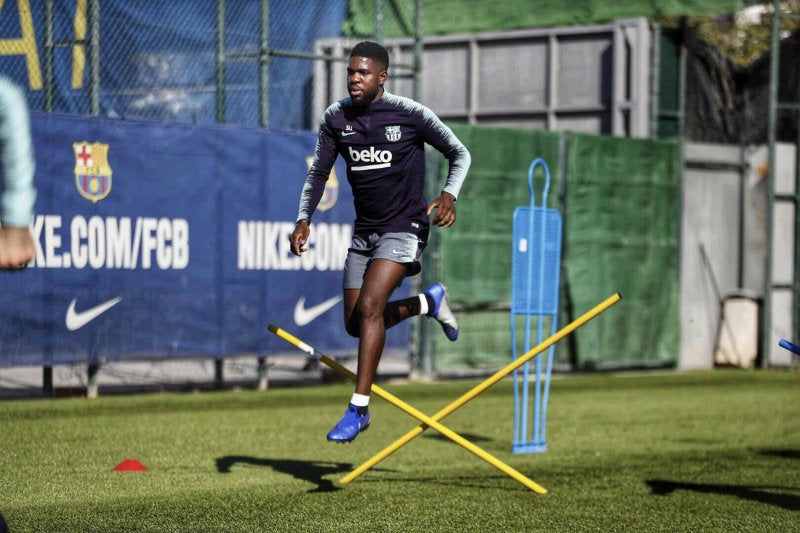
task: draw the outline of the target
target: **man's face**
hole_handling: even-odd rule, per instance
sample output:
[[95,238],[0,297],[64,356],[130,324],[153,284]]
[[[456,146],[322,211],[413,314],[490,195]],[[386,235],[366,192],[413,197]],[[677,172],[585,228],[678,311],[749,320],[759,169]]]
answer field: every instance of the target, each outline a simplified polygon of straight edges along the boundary
[[365,106],[379,98],[382,94],[382,86],[385,82],[388,75],[381,65],[370,58],[360,57],[351,57],[347,70],[348,91],[352,101],[356,104]]

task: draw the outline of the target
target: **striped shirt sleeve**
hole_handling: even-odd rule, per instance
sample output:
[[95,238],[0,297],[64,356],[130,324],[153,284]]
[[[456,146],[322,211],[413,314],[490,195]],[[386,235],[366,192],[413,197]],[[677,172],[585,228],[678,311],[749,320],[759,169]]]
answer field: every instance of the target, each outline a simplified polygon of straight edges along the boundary
[[335,162],[337,155],[335,143],[335,137],[328,124],[329,117],[337,112],[340,103],[336,103],[329,107],[324,114],[320,124],[313,162],[307,173],[305,182],[301,193],[297,221],[304,220],[310,221],[313,214],[325,190],[325,186]]
[[442,153],[449,163],[449,168],[446,182],[443,188],[443,192],[447,192],[457,198],[467,175],[471,162],[471,157],[468,150],[447,125],[442,122],[434,112],[424,106],[417,104],[421,110],[421,116],[424,127],[425,141]]
[[33,209],[36,196],[34,185],[34,171],[35,167],[28,109],[24,94],[21,89],[6,78],[0,77],[0,156],[2,160],[3,188],[0,204],[2,208],[2,225],[21,227],[29,225],[33,220]]

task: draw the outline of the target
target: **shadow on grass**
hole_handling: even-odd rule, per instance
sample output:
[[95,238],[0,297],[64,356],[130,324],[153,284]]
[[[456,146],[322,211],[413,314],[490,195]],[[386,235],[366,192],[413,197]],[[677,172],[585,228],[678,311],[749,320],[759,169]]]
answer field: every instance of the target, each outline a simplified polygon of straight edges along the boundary
[[[502,443],[496,439],[468,433],[459,433],[460,436],[473,444],[482,448],[489,453],[495,454],[509,451],[511,447],[508,442]],[[453,441],[448,437],[429,428],[421,438],[451,443],[454,447],[459,445]]]
[[770,449],[765,449],[755,450],[759,453],[766,456],[775,457],[786,459],[793,459],[800,460],[800,450],[796,449],[778,449],[768,448]]
[[464,476],[442,477],[398,477],[379,479],[363,479],[362,483],[384,483],[388,481],[403,483],[416,483],[454,488],[475,489],[494,489],[504,491],[527,491],[528,489],[508,476],[501,475],[485,476],[472,477]]
[[[460,436],[469,441],[474,443],[477,442],[492,442],[494,439],[489,438],[473,434],[465,433],[460,433]],[[426,438],[434,439],[444,441],[451,441],[451,439],[433,430],[429,430],[425,435],[425,439]]]
[[341,489],[334,485],[332,481],[324,478],[324,476],[351,471],[352,464],[320,461],[307,461],[259,458],[247,456],[225,456],[216,459],[217,471],[224,474],[230,473],[232,466],[242,464],[261,467],[268,467],[278,472],[288,474],[299,480],[307,481],[316,485],[316,487],[308,491],[309,493],[322,492],[333,492]]
[[648,480],[647,483],[655,495],[665,496],[677,490],[685,490],[703,493],[709,493],[735,496],[744,499],[768,504],[794,511],[800,511],[800,497],[785,491],[799,491],[799,488],[771,486],[767,485],[761,486],[732,485],[718,484],[703,484],[671,481],[665,480]]

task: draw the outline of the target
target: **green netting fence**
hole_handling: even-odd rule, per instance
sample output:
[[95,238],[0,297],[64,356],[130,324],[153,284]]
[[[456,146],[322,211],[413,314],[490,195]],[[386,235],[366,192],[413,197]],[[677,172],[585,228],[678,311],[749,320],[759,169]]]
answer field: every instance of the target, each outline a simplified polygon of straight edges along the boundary
[[[610,2],[606,0],[575,0],[568,2],[549,0],[508,0],[501,2],[487,2],[483,0],[415,0],[422,4],[424,15],[424,35],[434,35],[511,30],[515,29],[554,26],[585,25],[604,23],[623,18],[644,17],[654,20],[662,16],[705,15],[736,12],[754,2],[741,0],[674,0],[655,2],[651,0],[630,0],[623,2]],[[413,1],[395,2],[383,2],[381,17],[386,37],[408,36],[412,34],[414,21]],[[351,36],[373,36],[376,18],[376,0],[350,0],[348,19],[345,24],[344,33]]]
[[[458,201],[458,222],[452,229],[434,232],[425,276],[438,277],[448,285],[452,299],[458,307],[462,336],[455,344],[430,331],[430,321],[422,321],[423,359],[432,353],[432,369],[438,376],[487,371],[509,362],[511,355],[509,312],[510,293],[512,216],[516,207],[529,205],[527,174],[532,159],[545,158],[552,174],[547,207],[560,209],[564,220],[560,325],[566,324],[617,291],[624,297],[613,309],[557,345],[555,367],[565,369],[595,369],[633,367],[673,366],[677,362],[679,338],[678,309],[679,175],[677,143],[669,141],[452,125],[453,130],[470,149],[474,162]],[[542,169],[534,175],[537,206],[541,201]]]

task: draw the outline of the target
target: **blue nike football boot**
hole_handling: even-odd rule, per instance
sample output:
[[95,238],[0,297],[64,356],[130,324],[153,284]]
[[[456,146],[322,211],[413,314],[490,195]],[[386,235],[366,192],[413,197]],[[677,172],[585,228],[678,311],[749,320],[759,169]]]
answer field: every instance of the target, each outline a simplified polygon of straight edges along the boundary
[[450,341],[455,341],[458,337],[458,323],[448,304],[447,289],[442,283],[437,282],[428,287],[423,293],[428,296],[434,301],[434,305],[433,309],[429,309],[428,315],[437,320],[441,325],[445,334]]
[[343,443],[348,443],[355,439],[361,431],[365,431],[371,424],[371,418],[368,411],[363,415],[358,414],[358,407],[350,403],[343,417],[327,435],[327,440],[332,442]]

